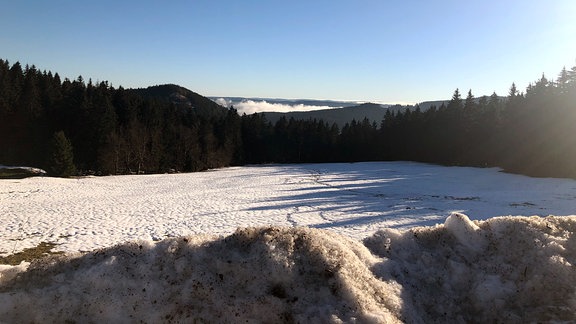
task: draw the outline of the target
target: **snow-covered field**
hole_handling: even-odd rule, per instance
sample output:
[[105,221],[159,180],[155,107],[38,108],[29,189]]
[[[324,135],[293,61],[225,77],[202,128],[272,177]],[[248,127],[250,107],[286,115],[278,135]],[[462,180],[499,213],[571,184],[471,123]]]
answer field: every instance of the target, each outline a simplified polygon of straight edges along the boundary
[[[109,321],[187,321],[191,319],[259,322],[298,321],[398,321],[419,322],[576,320],[576,275],[572,265],[576,260],[576,217],[529,218],[490,218],[508,215],[575,215],[576,181],[565,179],[540,179],[503,173],[496,169],[449,167],[407,162],[374,163],[285,165],[239,167],[189,174],[94,177],[76,179],[34,178],[0,181],[0,255],[9,255],[45,242],[57,244],[55,250],[71,253],[107,248],[53,262],[34,264],[17,279],[12,276],[27,266],[0,268],[0,320],[17,321],[69,320],[82,321],[82,316]],[[265,229],[235,229],[267,225]]]
[[576,181],[563,179],[540,179],[503,173],[496,169],[448,167],[406,162],[326,164],[238,167],[207,172],[182,174],[97,177],[66,179],[42,177],[0,181],[0,254],[10,254],[46,241],[58,244],[56,251],[87,251],[138,239],[153,240],[192,234],[231,234],[239,227],[273,225],[324,228],[358,239],[363,238],[384,227],[405,228],[441,223],[454,211],[462,212],[476,220],[505,215],[576,215]]

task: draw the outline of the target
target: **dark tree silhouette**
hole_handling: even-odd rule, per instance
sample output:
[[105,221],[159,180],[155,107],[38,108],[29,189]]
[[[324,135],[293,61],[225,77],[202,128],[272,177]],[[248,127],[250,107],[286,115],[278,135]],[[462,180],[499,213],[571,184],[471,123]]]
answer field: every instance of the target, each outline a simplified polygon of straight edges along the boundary
[[50,175],[62,177],[68,177],[74,175],[76,172],[76,168],[74,164],[73,148],[71,143],[65,135],[63,131],[57,131],[53,136],[50,145],[49,156],[48,160],[49,166],[49,170]]

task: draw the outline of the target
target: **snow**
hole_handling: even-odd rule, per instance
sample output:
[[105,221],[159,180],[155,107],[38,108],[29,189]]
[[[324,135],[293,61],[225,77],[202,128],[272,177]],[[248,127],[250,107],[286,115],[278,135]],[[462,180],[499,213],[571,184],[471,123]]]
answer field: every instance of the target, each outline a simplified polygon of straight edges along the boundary
[[496,169],[449,167],[407,162],[377,162],[373,163],[250,166],[187,174],[91,177],[74,179],[34,178],[0,181],[0,255],[14,254],[43,242],[56,243],[55,251],[64,251],[66,255],[13,267],[0,265],[0,322],[36,322],[92,319],[111,322],[217,321],[280,322],[475,322],[576,321],[575,273],[572,266],[576,259],[576,216],[554,217],[521,217],[516,215],[574,215],[576,181],[567,179],[540,179],[503,173]]
[[484,250],[487,243],[480,228],[472,222],[469,219],[466,215],[458,213],[454,213],[448,217],[444,223],[446,230],[456,238],[457,243],[464,245],[470,250],[476,251],[480,251]]
[[[379,277],[396,280],[403,288],[403,300],[406,305],[411,305],[408,313],[417,315],[423,322],[440,321],[451,323],[460,322],[475,322],[536,323],[557,321],[576,322],[576,273],[573,267],[576,257],[576,217],[498,217],[483,221],[472,222],[465,215],[451,215],[448,224],[431,227],[420,227],[401,232],[394,229],[383,229],[364,241],[365,245],[376,255],[384,258],[380,265],[374,267],[374,274]],[[476,235],[462,241],[472,227]]]
[[21,177],[32,176],[44,176],[48,173],[45,170],[37,168],[24,166],[9,166],[1,165],[0,163],[0,173],[4,170],[15,171],[19,172]]

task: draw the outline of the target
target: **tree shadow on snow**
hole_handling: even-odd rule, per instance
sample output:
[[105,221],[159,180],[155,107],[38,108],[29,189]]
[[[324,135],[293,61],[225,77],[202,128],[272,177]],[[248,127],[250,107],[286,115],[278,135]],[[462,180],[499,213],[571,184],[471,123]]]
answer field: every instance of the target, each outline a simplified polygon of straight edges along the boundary
[[[508,215],[530,215],[567,214],[563,205],[545,204],[536,200],[526,203],[538,190],[528,192],[528,197],[521,196],[527,188],[531,190],[531,181],[547,181],[542,179],[537,179],[501,173],[493,169],[447,167],[408,162],[376,162],[372,163],[311,164],[291,166],[281,170],[277,170],[269,175],[287,177],[286,181],[291,184],[298,183],[303,184],[299,189],[289,188],[288,196],[266,200],[267,206],[254,208],[251,210],[270,210],[287,209],[293,211],[286,216],[292,217],[294,225],[300,225],[296,219],[301,218],[307,226],[319,228],[342,228],[358,226],[375,226],[379,223],[384,223],[386,227],[404,228],[418,226],[427,226],[440,223],[453,212],[462,212],[467,214],[473,219],[486,219],[490,217]],[[539,200],[548,199],[540,195]],[[549,193],[545,189],[540,193]]]

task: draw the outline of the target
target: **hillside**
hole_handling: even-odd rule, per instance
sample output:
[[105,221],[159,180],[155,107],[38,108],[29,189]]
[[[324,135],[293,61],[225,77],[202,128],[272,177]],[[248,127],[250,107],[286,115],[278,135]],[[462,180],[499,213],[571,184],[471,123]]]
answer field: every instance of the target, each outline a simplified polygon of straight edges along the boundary
[[228,109],[221,106],[208,98],[183,87],[173,84],[166,84],[162,85],[151,86],[146,88],[130,89],[127,90],[145,98],[152,99],[156,99],[170,102],[178,106],[190,108],[199,115],[207,117],[220,117],[225,116]]

